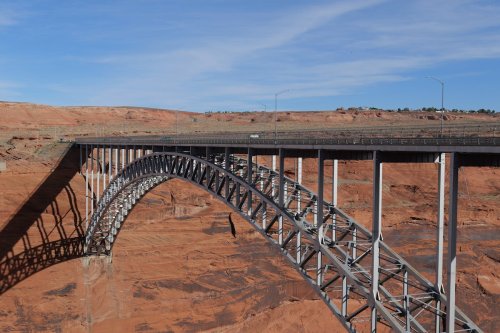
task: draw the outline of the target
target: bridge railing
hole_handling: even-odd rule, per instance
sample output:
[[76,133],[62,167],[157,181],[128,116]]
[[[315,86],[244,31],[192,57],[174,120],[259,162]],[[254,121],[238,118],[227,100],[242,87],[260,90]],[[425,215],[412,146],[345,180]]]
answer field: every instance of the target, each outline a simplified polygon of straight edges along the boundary
[[[275,145],[393,145],[416,146],[428,145],[439,146],[495,146],[500,144],[500,137],[425,137],[348,137],[312,138],[308,137],[298,138],[264,138],[236,137],[228,134],[224,136],[215,136],[209,137],[201,136],[183,137],[185,136],[173,137],[166,136],[160,137],[110,137],[98,138],[99,144],[129,144],[133,145],[168,144],[212,144],[216,145],[221,144],[252,144]],[[94,143],[97,138],[76,138],[77,143]]]

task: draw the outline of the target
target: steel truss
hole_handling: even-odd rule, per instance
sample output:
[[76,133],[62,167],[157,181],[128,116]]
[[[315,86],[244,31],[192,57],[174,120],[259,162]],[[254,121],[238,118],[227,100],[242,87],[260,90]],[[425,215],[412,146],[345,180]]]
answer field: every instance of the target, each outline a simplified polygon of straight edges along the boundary
[[[159,184],[171,178],[184,179],[204,189],[221,200],[237,212],[282,253],[317,293],[348,331],[376,331],[378,326],[386,326],[398,332],[444,332],[446,328],[436,327],[436,323],[445,322],[446,314],[439,304],[446,304],[446,296],[384,243],[380,231],[374,239],[371,232],[334,205],[323,200],[323,175],[321,150],[319,160],[318,195],[297,182],[284,176],[284,155],[279,156],[279,173],[252,162],[252,154],[245,160],[230,154],[211,154],[207,151],[206,156],[201,157],[175,152],[152,153],[136,159],[122,169],[110,182],[104,191],[92,215],[85,239],[85,252],[89,255],[109,254],[124,220],[142,196]],[[455,328],[468,332],[483,332],[461,311],[456,308]],[[372,267],[378,267],[374,275]],[[373,275],[378,283],[373,284]]]

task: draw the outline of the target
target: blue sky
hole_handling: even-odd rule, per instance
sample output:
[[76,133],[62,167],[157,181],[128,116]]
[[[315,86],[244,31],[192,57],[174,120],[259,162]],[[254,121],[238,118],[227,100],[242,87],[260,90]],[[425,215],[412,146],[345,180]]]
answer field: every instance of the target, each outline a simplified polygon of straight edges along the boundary
[[475,0],[355,0],[345,1],[229,0],[57,1],[0,1],[0,100],[21,101],[58,105],[127,105],[157,107],[196,111],[223,110],[245,110],[274,109],[274,93],[287,89],[279,98],[280,110],[320,110],[352,106],[371,106],[384,108],[440,106],[440,85],[425,76],[435,76],[445,81],[445,107],[470,109],[485,108],[500,110],[500,2]]

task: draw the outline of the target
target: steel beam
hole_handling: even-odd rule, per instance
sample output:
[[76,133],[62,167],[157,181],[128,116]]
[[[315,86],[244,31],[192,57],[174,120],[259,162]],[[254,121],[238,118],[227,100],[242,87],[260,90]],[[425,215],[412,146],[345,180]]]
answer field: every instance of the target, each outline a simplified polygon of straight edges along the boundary
[[[301,185],[302,183],[302,177],[303,161],[302,157],[299,157],[297,162],[298,166],[297,177],[297,183]],[[297,211],[300,212],[301,210],[301,191],[299,188],[298,192],[297,197],[298,195],[297,204]]]
[[318,195],[316,211],[316,218],[318,230],[318,239],[320,243],[323,243],[324,236],[323,229],[324,231],[323,220],[324,194],[324,150],[318,150],[317,163],[318,163],[317,180],[317,193]]
[[344,317],[348,316],[347,315],[348,294],[348,292],[347,280],[346,276],[342,276],[342,296],[341,315]]
[[447,319],[446,321],[447,333],[453,333],[455,330],[455,298],[456,276],[456,254],[457,232],[458,188],[458,175],[460,163],[460,157],[458,153],[451,153],[451,158],[449,188],[450,186],[449,193],[448,241],[448,258],[447,267],[448,265],[447,288],[446,292],[447,300]]
[[228,199],[230,190],[229,185],[229,177],[228,173],[230,169],[230,149],[229,147],[225,147],[224,162],[224,169],[226,170],[225,175],[225,196],[226,200]]
[[[323,216],[324,190],[324,159],[325,159],[323,150],[318,150],[317,162],[318,164],[317,186],[318,190],[317,209],[318,236],[318,240],[319,244],[323,244],[324,236]],[[320,286],[322,285],[322,253],[318,251],[317,258],[317,285]]]
[[119,147],[114,147],[115,159],[114,176],[116,176],[118,172],[119,159],[118,148]]
[[[285,160],[285,150],[283,149],[279,149],[279,184],[278,197],[279,195],[278,204],[279,208],[283,208],[284,204],[284,192],[285,180],[284,176]],[[283,216],[280,215],[278,221],[278,241],[280,245],[282,244],[283,240]]]
[[[271,185],[272,191],[271,189],[271,194],[273,198],[275,197],[276,189],[276,182],[274,178],[274,176],[271,181]],[[272,166],[271,170],[274,171],[276,171],[276,155],[272,155]]]
[[[296,240],[296,262],[298,263],[300,262],[301,254],[301,246],[302,248],[301,241],[301,230],[299,229],[297,233]],[[299,157],[297,161],[297,182],[298,184],[302,184],[303,157]],[[302,192],[300,188],[297,191],[297,212],[299,213],[301,210],[301,198]]]
[[125,150],[125,146],[124,146],[120,148],[121,159],[122,163],[121,165],[121,169],[124,169],[125,168],[125,164],[126,160],[125,162],[126,157]]
[[410,316],[411,318],[410,309],[410,303],[408,285],[408,273],[406,269],[405,268],[403,275],[403,306],[405,318],[405,324],[406,332],[411,332],[411,327]]
[[[438,202],[437,225],[437,251],[436,266],[435,289],[439,294],[443,294],[444,290],[443,285],[443,255],[444,233],[444,211],[445,189],[445,153],[440,153],[438,159]],[[436,333],[440,333],[441,321],[441,302],[439,297],[436,301],[435,330]]]
[[93,214],[94,210],[95,201],[94,198],[94,147],[95,146],[91,145],[91,187],[91,215]]
[[97,178],[96,183],[96,204],[99,202],[100,198],[100,175],[102,170],[101,166],[102,162],[100,156],[101,149],[99,145],[97,145],[96,150],[96,158],[97,158],[96,162],[97,170],[96,174]]
[[112,178],[113,174],[112,173],[113,165],[112,150],[112,146],[109,146],[108,149],[109,160],[108,165],[108,184],[111,183]]
[[88,150],[88,146],[86,143],[85,148],[85,183],[86,181],[85,190],[85,197],[86,201],[85,212],[85,225],[86,231],[88,227],[89,213],[89,180],[88,182],[89,175],[89,167],[88,163],[89,161]]
[[[253,174],[253,150],[249,147],[247,154],[247,181],[249,185],[253,185],[253,178],[252,180]],[[252,192],[248,190],[247,203],[247,207],[248,215],[252,215]]]
[[[337,207],[338,199],[338,160],[334,158],[332,168],[332,203],[335,209]],[[335,242],[336,240],[336,225],[337,217],[335,213],[333,213],[332,216],[332,241]]]
[[[372,296],[375,301],[380,300],[379,291],[380,246],[382,225],[382,166],[380,152],[375,151],[373,155],[373,206],[372,229],[372,279],[371,292]],[[377,311],[374,303],[371,309],[371,332],[374,333],[377,331]]]
[[[352,155],[351,159],[370,159],[367,155],[373,151],[402,152],[430,153],[455,152],[472,154],[484,161],[485,154],[496,155],[500,154],[499,137],[483,137],[469,138],[465,137],[444,139],[440,138],[365,138],[361,137],[323,139],[319,138],[307,138],[299,137],[293,140],[286,139],[278,141],[278,145],[265,139],[260,140],[236,139],[228,137],[220,138],[188,138],[176,143],[170,142],[166,143],[162,135],[149,139],[145,144],[158,146],[165,145],[177,147],[189,147],[194,145],[200,147],[208,145],[215,147],[231,147],[236,149],[247,148],[257,148],[263,151],[271,151],[281,147],[290,151],[290,157],[300,152],[302,157],[308,153],[320,149],[343,152]],[[107,143],[114,144],[133,144],[135,138],[107,138]],[[76,143],[91,144],[102,143],[101,138],[77,138]],[[495,158],[492,165],[500,165],[499,159]]]
[[106,148],[103,144],[102,151],[102,171],[103,181],[102,185],[103,193],[104,193],[106,186],[106,178],[107,174],[106,167]]

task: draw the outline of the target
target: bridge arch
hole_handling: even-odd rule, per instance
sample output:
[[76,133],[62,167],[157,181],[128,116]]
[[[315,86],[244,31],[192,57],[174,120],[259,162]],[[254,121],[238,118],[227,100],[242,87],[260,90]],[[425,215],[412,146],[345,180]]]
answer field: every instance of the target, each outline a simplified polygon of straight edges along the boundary
[[[106,188],[95,210],[86,233],[84,249],[87,255],[109,254],[120,230],[130,211],[145,194],[160,184],[172,178],[182,179],[206,190],[239,214],[280,251],[316,292],[348,331],[366,330],[366,319],[375,308],[378,315],[377,320],[397,331],[405,331],[411,322],[412,329],[421,332],[429,331],[415,319],[412,311],[421,316],[421,310],[427,310],[432,319],[435,314],[428,305],[437,298],[444,302],[443,296],[435,290],[433,284],[423,277],[385,244],[381,243],[381,272],[380,295],[372,295],[370,291],[371,279],[369,265],[371,261],[371,233],[333,205],[324,202],[324,221],[333,221],[324,228],[317,228],[316,214],[318,207],[318,196],[308,189],[286,177],[280,188],[276,189],[277,173],[257,164],[249,170],[247,161],[233,157],[226,161],[224,155],[216,155],[209,159],[178,152],[150,153],[131,162],[118,173]],[[422,297],[412,299],[399,297],[402,283],[404,288]],[[279,189],[286,192],[283,206],[278,201]],[[462,313],[458,311],[458,317],[465,322],[470,322]],[[466,327],[470,331],[477,329]]]

